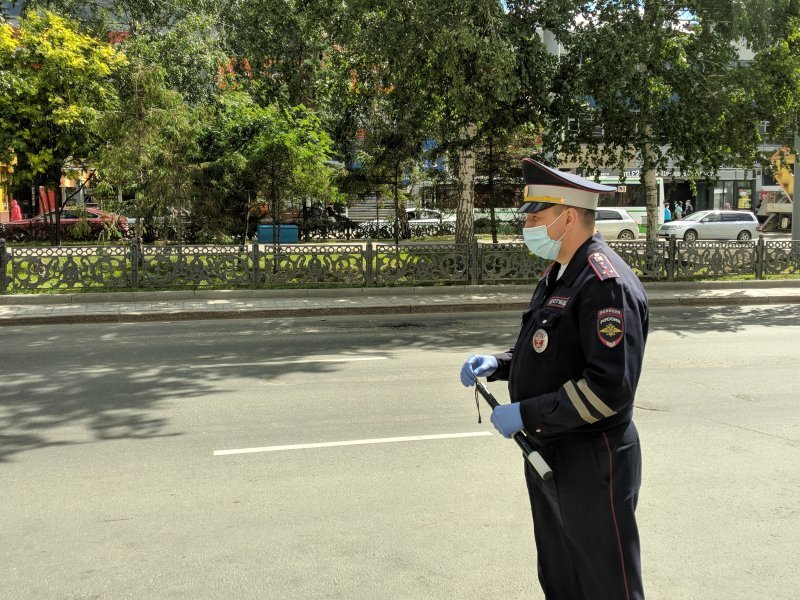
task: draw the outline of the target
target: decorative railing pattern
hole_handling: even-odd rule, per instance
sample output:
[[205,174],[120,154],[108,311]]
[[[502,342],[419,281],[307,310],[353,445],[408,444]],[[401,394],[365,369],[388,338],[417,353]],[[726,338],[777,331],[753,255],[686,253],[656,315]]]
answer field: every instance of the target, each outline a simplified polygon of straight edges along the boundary
[[322,285],[357,287],[364,284],[366,271],[366,261],[362,245],[290,245],[268,246],[263,250],[256,244],[251,252],[258,267],[258,273],[251,283],[257,286],[293,286],[302,287]]
[[113,289],[130,288],[131,246],[71,247],[39,247],[6,249],[0,239],[0,293],[45,290],[59,291],[64,290]]
[[675,259],[675,279],[710,278],[716,278],[728,276],[740,276],[755,275],[756,263],[758,258],[756,242],[727,242],[703,241],[691,242],[677,241]]
[[609,246],[613,248],[639,278],[650,280],[660,280],[668,278],[671,246],[666,242],[660,241],[609,242]]
[[762,263],[762,269],[761,277],[769,275],[793,275],[800,274],[800,242],[796,241],[776,241],[774,242],[767,242],[764,248]]
[[[532,256],[522,243],[448,243],[374,244],[370,241],[339,244],[150,246],[133,239],[128,245],[108,246],[56,247],[52,248],[9,246],[0,239],[0,293],[84,290],[267,287],[366,287],[377,286],[529,283],[537,280],[548,262]],[[614,242],[608,243],[642,280],[690,280],[737,276],[762,278],[800,275],[800,242],[766,241],[763,237],[754,242],[685,242],[677,240]]]
[[253,281],[253,262],[245,246],[220,246],[210,245],[188,246],[139,246],[135,239],[132,245],[135,249],[133,254],[138,257],[136,268],[137,285],[132,287],[148,288],[185,287],[189,288],[218,286],[225,287],[238,287],[251,285]]
[[480,245],[478,251],[478,263],[477,267],[482,283],[525,283],[537,280],[549,262],[531,254],[523,244],[506,244]]
[[449,283],[469,283],[469,256],[470,244],[422,244],[396,245],[380,244],[375,246],[374,285],[403,285]]

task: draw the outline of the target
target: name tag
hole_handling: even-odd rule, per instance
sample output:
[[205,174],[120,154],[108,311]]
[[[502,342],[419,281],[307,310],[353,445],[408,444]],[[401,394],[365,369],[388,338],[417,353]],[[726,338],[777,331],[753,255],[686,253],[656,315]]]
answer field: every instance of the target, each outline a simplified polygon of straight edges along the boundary
[[551,307],[562,308],[562,309],[566,307],[571,298],[572,297],[567,297],[553,296],[547,302],[546,306]]

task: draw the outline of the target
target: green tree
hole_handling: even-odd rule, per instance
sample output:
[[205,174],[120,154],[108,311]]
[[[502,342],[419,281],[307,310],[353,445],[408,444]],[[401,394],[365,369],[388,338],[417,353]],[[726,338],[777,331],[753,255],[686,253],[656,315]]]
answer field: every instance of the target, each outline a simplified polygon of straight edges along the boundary
[[220,15],[221,5],[211,0],[173,0],[168,4],[146,0],[119,0],[90,3],[74,0],[26,0],[25,7],[36,9],[48,9],[67,16],[80,24],[83,30],[98,39],[109,40],[113,34],[115,41],[121,42],[121,49],[134,62],[159,65],[165,70],[165,79],[169,87],[179,92],[191,103],[206,101],[216,93],[219,71],[228,61],[227,50],[224,45],[226,29]]
[[[361,182],[361,191],[381,195],[384,186],[392,196],[395,212],[395,241],[399,242],[401,228],[405,227],[404,195],[399,184],[421,159],[424,141],[429,137],[432,126],[431,114],[426,113],[424,104],[405,96],[410,89],[383,85],[378,81],[371,80],[370,74],[353,70],[353,84],[348,92],[357,118],[350,124],[360,130],[362,140],[348,145],[350,156],[355,157],[360,166],[356,172],[351,173],[351,181]],[[351,129],[348,133],[351,142],[356,133]]]
[[263,105],[277,102],[284,106],[306,106],[315,109],[319,109],[321,84],[328,54],[332,46],[332,37],[328,29],[336,27],[338,4],[319,0],[236,0],[222,5],[219,18],[236,72],[250,82],[249,93]]
[[334,184],[335,170],[329,165],[331,157],[331,141],[320,120],[313,112],[302,107],[284,108],[276,104],[261,106],[245,92],[229,91],[218,99],[212,117],[206,120],[203,146],[205,157],[201,178],[203,188],[213,191],[213,203],[235,207],[242,225],[246,225],[247,210],[259,201],[266,203],[276,224],[280,224],[281,214],[287,206],[303,206],[308,201],[324,204],[341,202],[342,198]]
[[548,70],[553,63],[536,31],[540,16],[538,7],[529,3],[500,3],[493,0],[446,0],[442,2],[416,2],[396,1],[377,4],[365,0],[349,4],[352,20],[361,25],[353,31],[360,37],[365,36],[369,43],[363,43],[361,66],[376,84],[389,89],[417,113],[426,115],[432,124],[428,133],[438,141],[440,150],[451,157],[450,168],[456,177],[458,193],[456,240],[461,243],[470,242],[473,232],[475,149],[480,143],[484,126],[491,120],[513,120],[523,115],[526,122],[546,107]]
[[[17,32],[8,24],[0,24],[0,156],[0,162],[8,162],[16,155],[17,161],[15,176],[16,180],[43,184],[52,188],[58,188],[63,169],[69,160],[81,162],[86,158],[95,140],[91,128],[98,111],[116,106],[117,98],[110,79],[114,71],[124,64],[126,58],[110,46],[78,32],[74,23],[52,13],[27,12],[20,20]],[[54,242],[58,243],[60,234],[57,212]]]
[[501,193],[505,196],[504,203],[508,207],[508,197],[510,189],[515,192],[521,189],[521,167],[522,159],[533,155],[538,152],[541,145],[541,132],[538,124],[522,121],[518,123],[505,125],[504,121],[497,121],[490,119],[483,128],[481,144],[476,151],[476,174],[481,181],[486,183],[480,187],[485,189],[482,205],[490,209],[490,228],[493,244],[498,242],[497,224],[495,210],[499,205],[498,197]]
[[640,164],[647,196],[649,240],[657,238],[657,172],[671,168],[692,180],[715,177],[721,165],[751,167],[758,159],[758,124],[765,112],[759,108],[750,68],[737,62],[737,43],[745,42],[754,31],[766,31],[758,24],[763,15],[739,8],[738,4],[704,0],[687,1],[646,0],[642,3],[599,2],[590,4],[569,3],[570,22],[563,22],[555,34],[567,52],[562,58],[544,139],[548,151],[594,169],[604,166],[621,169],[632,160]]
[[143,31],[155,32],[170,27],[175,20],[194,10],[201,10],[202,4],[213,3],[213,0],[171,0],[167,3],[156,0],[93,0],[88,2],[84,0],[18,0],[14,3],[21,6],[23,11],[34,10],[48,10],[68,17],[74,21],[80,22],[82,27],[92,32],[99,37],[105,37],[110,32],[129,32],[137,34]]
[[800,134],[800,64],[797,58],[800,54],[800,16],[785,17],[786,27],[780,38],[772,45],[764,48],[756,55],[751,71],[752,78],[751,82],[752,88],[756,91],[757,105],[761,112],[762,119],[770,122],[770,133],[774,140],[789,145],[795,135]]
[[168,30],[153,33],[142,32],[125,40],[121,48],[131,60],[140,63],[160,66],[164,71],[164,79],[167,87],[180,93],[184,99],[193,104],[208,102],[219,93],[220,70],[228,61],[223,42],[213,16],[200,13],[190,13],[174,22]]
[[[180,94],[166,87],[164,70],[158,66],[132,64],[117,80],[120,91],[119,107],[99,113],[95,126],[99,139],[104,140],[91,155],[92,162],[97,168],[100,178],[116,190],[121,200],[123,195],[134,197],[133,210],[137,219],[137,236],[143,236],[143,227],[158,223],[157,218],[174,213],[179,215],[192,204],[193,192],[193,178],[198,169],[199,157],[198,139],[200,132],[197,114],[184,101]],[[177,219],[177,237],[181,239],[181,220]]]

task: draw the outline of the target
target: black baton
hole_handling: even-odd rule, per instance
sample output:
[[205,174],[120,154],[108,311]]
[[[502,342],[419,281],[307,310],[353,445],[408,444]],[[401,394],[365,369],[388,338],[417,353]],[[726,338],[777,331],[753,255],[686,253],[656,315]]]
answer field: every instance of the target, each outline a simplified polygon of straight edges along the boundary
[[[546,462],[538,452],[531,445],[524,430],[522,430],[513,435],[513,439],[521,449],[523,453],[539,476],[546,481],[552,478],[553,472]],[[476,388],[493,410],[499,405],[499,403],[485,385],[476,378],[474,378]]]

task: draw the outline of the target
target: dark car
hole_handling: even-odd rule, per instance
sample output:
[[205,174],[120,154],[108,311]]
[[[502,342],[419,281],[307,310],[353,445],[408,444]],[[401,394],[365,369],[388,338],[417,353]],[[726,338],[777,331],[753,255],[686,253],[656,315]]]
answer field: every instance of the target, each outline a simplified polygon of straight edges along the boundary
[[[96,208],[67,207],[61,210],[60,223],[63,238],[70,240],[87,240],[110,239],[126,236],[128,231],[128,222],[124,216],[106,212]],[[55,210],[29,219],[8,222],[0,226],[0,237],[17,242],[25,241],[46,240],[50,239],[51,231],[55,226],[56,220]]]

